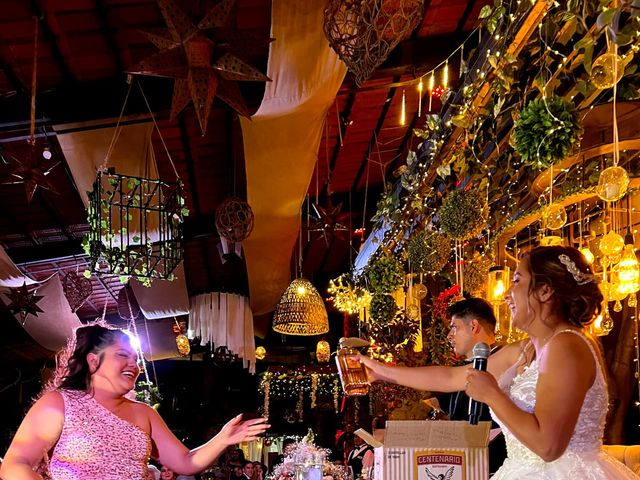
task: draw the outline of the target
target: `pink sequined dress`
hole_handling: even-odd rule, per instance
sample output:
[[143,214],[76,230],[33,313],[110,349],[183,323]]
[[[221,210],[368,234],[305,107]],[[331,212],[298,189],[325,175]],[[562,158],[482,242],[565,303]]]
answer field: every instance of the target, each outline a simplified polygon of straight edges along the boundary
[[62,432],[49,461],[49,477],[53,480],[148,480],[153,478],[148,471],[147,466],[151,450],[151,440],[148,434],[135,425],[120,418],[96,401],[92,396],[80,391],[59,390],[64,400],[65,416]]

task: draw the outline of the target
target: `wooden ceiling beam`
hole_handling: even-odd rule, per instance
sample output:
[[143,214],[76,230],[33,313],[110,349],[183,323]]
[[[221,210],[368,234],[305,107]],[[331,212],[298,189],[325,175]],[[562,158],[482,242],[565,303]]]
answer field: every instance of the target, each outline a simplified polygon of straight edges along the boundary
[[100,26],[100,31],[104,38],[115,61],[116,68],[118,72],[124,72],[126,68],[121,57],[120,52],[113,35],[113,28],[109,25],[108,16],[108,10],[105,4],[104,0],[94,0],[98,14],[97,15]]
[[[378,135],[383,125],[393,99],[397,90],[396,88],[391,88],[388,93],[387,98],[379,116],[378,121],[370,139],[367,150],[361,162],[360,166],[350,189],[352,191],[356,191],[359,183],[369,161],[373,148],[376,144]],[[396,77],[392,80],[396,82],[400,79]]]
[[48,18],[41,6],[40,0],[31,0],[30,3],[33,14],[40,19],[39,25],[42,41],[50,47],[52,55],[63,75],[65,83],[72,84],[76,83],[76,79],[68,65],[62,52],[58,44],[57,39],[52,30],[48,22]]

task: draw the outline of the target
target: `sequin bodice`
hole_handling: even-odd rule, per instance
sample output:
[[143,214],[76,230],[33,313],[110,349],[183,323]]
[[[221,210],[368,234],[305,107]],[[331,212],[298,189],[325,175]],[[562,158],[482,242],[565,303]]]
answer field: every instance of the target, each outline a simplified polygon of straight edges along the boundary
[[[572,436],[568,446],[561,458],[577,456],[597,456],[601,449],[608,403],[608,396],[606,383],[593,347],[589,341],[577,331],[571,330],[565,330],[581,337],[589,346],[594,356],[596,364],[596,376],[594,382],[587,392]],[[531,364],[525,368],[522,373],[515,375],[515,366],[505,372],[499,380],[499,385],[510,397],[517,406],[528,412],[533,412],[536,402],[536,389],[539,372],[537,360],[533,360]],[[509,459],[530,464],[544,464],[544,460],[522,444],[496,417],[493,418],[500,424],[505,436]]]
[[64,390],[60,390],[64,403],[65,412],[63,429],[49,461],[49,475],[54,480],[114,480],[118,479],[145,480],[150,479],[147,465],[151,450],[151,441],[147,433],[136,426],[120,418],[100,404],[91,396],[83,392]]

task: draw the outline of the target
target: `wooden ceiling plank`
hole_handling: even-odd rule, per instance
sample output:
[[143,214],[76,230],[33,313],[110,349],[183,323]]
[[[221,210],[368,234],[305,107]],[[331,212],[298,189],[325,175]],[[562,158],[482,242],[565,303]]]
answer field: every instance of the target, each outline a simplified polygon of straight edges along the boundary
[[30,0],[31,9],[34,15],[41,20],[39,24],[42,40],[48,44],[51,50],[52,55],[54,58],[63,75],[65,83],[76,84],[76,79],[68,65],[49,24],[49,17],[44,12],[40,4],[42,0]]

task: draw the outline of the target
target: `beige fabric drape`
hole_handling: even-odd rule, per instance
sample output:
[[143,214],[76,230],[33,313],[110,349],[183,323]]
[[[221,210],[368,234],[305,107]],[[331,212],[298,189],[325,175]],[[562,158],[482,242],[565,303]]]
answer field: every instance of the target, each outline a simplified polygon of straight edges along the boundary
[[244,360],[245,367],[248,366],[251,373],[255,373],[255,342],[253,326],[253,317],[248,299],[239,295],[223,293],[208,293],[191,297],[190,302],[190,318],[189,327],[195,337],[201,338],[201,346],[210,343],[215,347],[225,346]]
[[[72,312],[68,302],[65,297],[59,275],[55,275],[47,281],[38,286],[35,294],[43,297],[37,304],[43,311],[36,316],[27,314],[23,327],[32,338],[45,348],[54,351],[59,350],[65,346],[68,339],[81,324],[76,314]],[[9,298],[2,292],[2,299],[5,304],[9,302]],[[20,315],[16,315],[16,319],[21,322]]]
[[0,287],[18,288],[24,284],[31,285],[37,282],[22,273],[17,267],[8,255],[2,246],[0,246]]
[[184,262],[181,262],[175,269],[173,273],[175,277],[174,281],[155,279],[148,288],[133,278],[130,283],[134,294],[142,313],[146,319],[158,319],[189,314],[189,299],[187,293],[186,282],[184,270]]
[[326,113],[333,101],[347,69],[330,48],[322,30],[325,0],[273,0],[271,36],[276,39],[271,45],[267,72],[272,81],[267,84],[261,107],[251,120],[241,118],[245,155],[248,201],[255,215],[254,229],[250,237],[243,242],[249,281],[252,311],[257,315],[272,311],[290,281],[290,260],[300,224],[301,208],[315,165]]
[[[81,197],[86,207],[88,203],[86,192],[91,190],[96,177],[98,168],[102,165],[109,150],[116,128],[110,127],[79,125],[56,125],[57,138],[63,151]],[[151,143],[151,135],[154,127],[150,121],[136,124],[120,126],[118,134],[106,166],[115,168],[118,174],[157,179],[158,175],[155,165],[152,160]]]

